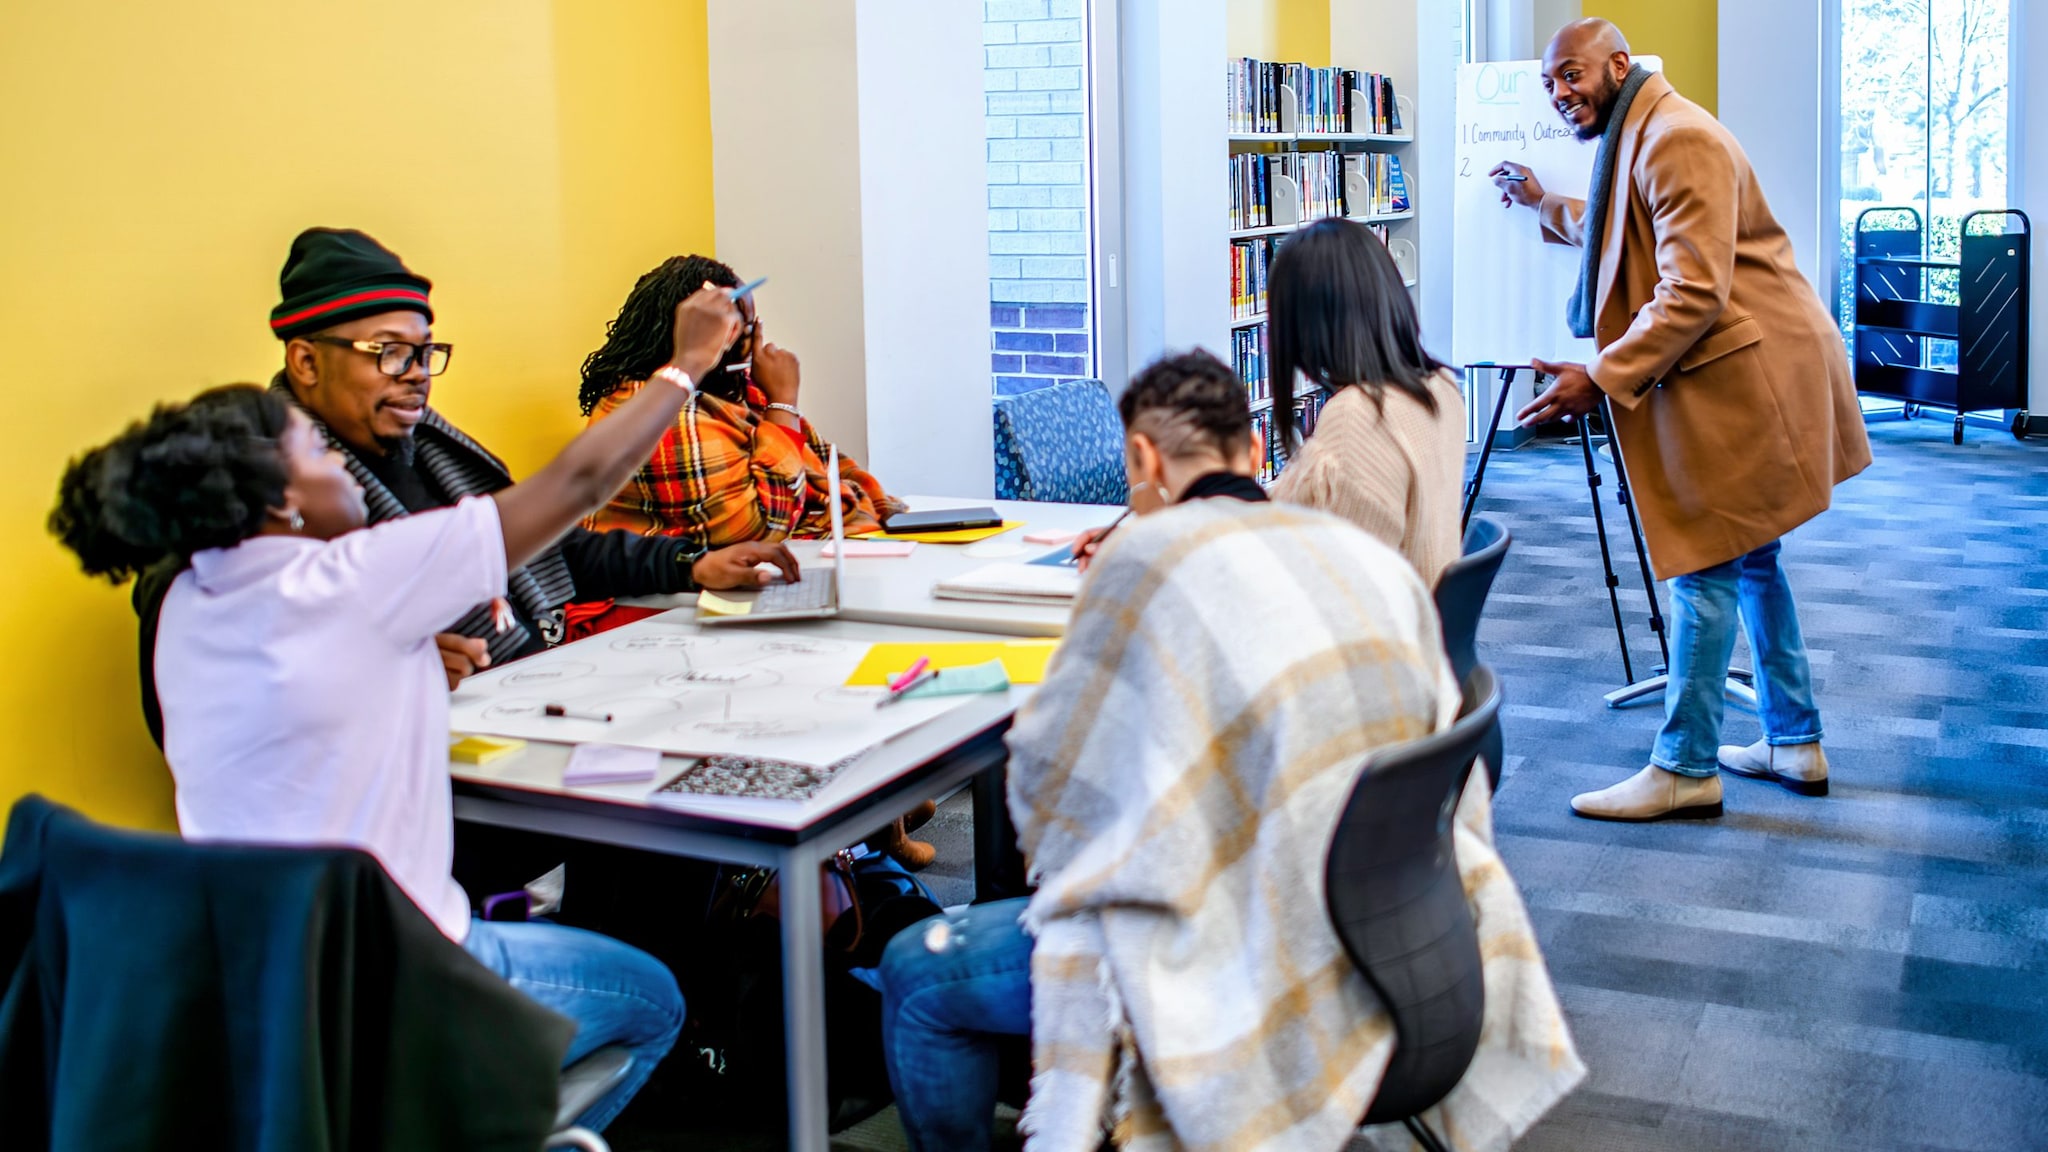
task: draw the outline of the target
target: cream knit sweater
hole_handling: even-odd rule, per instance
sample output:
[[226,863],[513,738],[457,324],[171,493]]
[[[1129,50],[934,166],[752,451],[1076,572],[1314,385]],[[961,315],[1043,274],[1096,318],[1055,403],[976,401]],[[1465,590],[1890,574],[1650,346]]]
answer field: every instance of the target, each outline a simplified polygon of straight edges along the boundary
[[1459,517],[1465,458],[1463,401],[1455,379],[1446,370],[1428,382],[1438,410],[1433,414],[1407,393],[1395,388],[1384,389],[1384,412],[1360,387],[1341,387],[1323,409],[1315,431],[1271,490],[1276,500],[1318,508],[1349,520],[1370,534],[1400,551],[1432,589],[1443,571],[1461,552]]

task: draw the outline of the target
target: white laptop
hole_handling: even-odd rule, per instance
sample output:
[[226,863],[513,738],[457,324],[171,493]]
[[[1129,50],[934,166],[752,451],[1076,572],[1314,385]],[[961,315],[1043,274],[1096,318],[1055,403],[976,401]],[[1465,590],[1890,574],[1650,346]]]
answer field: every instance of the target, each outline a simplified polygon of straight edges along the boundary
[[744,612],[709,612],[701,599],[696,619],[702,625],[712,625],[835,617],[839,611],[839,592],[846,550],[843,522],[839,460],[836,445],[829,450],[827,477],[831,513],[833,562],[830,570],[825,572],[808,571],[797,583],[787,583],[779,578],[759,592]]

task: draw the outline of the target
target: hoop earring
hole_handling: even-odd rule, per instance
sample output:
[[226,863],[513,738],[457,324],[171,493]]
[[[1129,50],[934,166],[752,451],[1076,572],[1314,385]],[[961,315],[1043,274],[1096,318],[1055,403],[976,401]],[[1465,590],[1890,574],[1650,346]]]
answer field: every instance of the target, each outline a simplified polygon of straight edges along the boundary
[[305,520],[301,512],[296,508],[291,508],[288,520],[288,525],[291,531],[295,533],[302,532],[305,527]]

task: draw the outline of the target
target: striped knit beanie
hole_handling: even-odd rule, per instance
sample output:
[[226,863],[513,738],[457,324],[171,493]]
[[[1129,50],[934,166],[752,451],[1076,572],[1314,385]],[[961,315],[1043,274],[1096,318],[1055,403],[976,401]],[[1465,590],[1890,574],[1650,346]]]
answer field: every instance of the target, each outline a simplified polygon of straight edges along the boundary
[[401,310],[412,310],[434,319],[428,296],[431,282],[409,271],[398,257],[363,232],[350,229],[311,228],[296,237],[280,275],[281,303],[273,309],[269,325],[280,340],[290,340],[363,316]]

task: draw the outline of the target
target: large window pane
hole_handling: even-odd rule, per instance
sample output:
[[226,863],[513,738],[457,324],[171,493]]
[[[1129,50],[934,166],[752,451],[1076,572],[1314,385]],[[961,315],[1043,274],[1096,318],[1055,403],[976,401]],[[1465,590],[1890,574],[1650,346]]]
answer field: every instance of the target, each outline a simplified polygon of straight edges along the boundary
[[1093,300],[1089,43],[1091,24],[1088,0],[983,0],[989,199],[990,300],[992,325],[991,363],[994,394],[1011,395],[1065,380],[1096,376],[1098,355]]
[[[1923,214],[1929,259],[1956,259],[1961,219],[1973,210],[2007,206],[2009,45],[2010,0],[1842,0],[1840,118],[1842,280],[1838,300],[1845,332],[1853,318],[1853,229],[1858,212],[1876,206],[1910,207]],[[1943,303],[1957,302],[1954,271],[1929,271],[1922,288],[1925,297]],[[1929,340],[1929,366],[1953,366],[1954,342]]]

